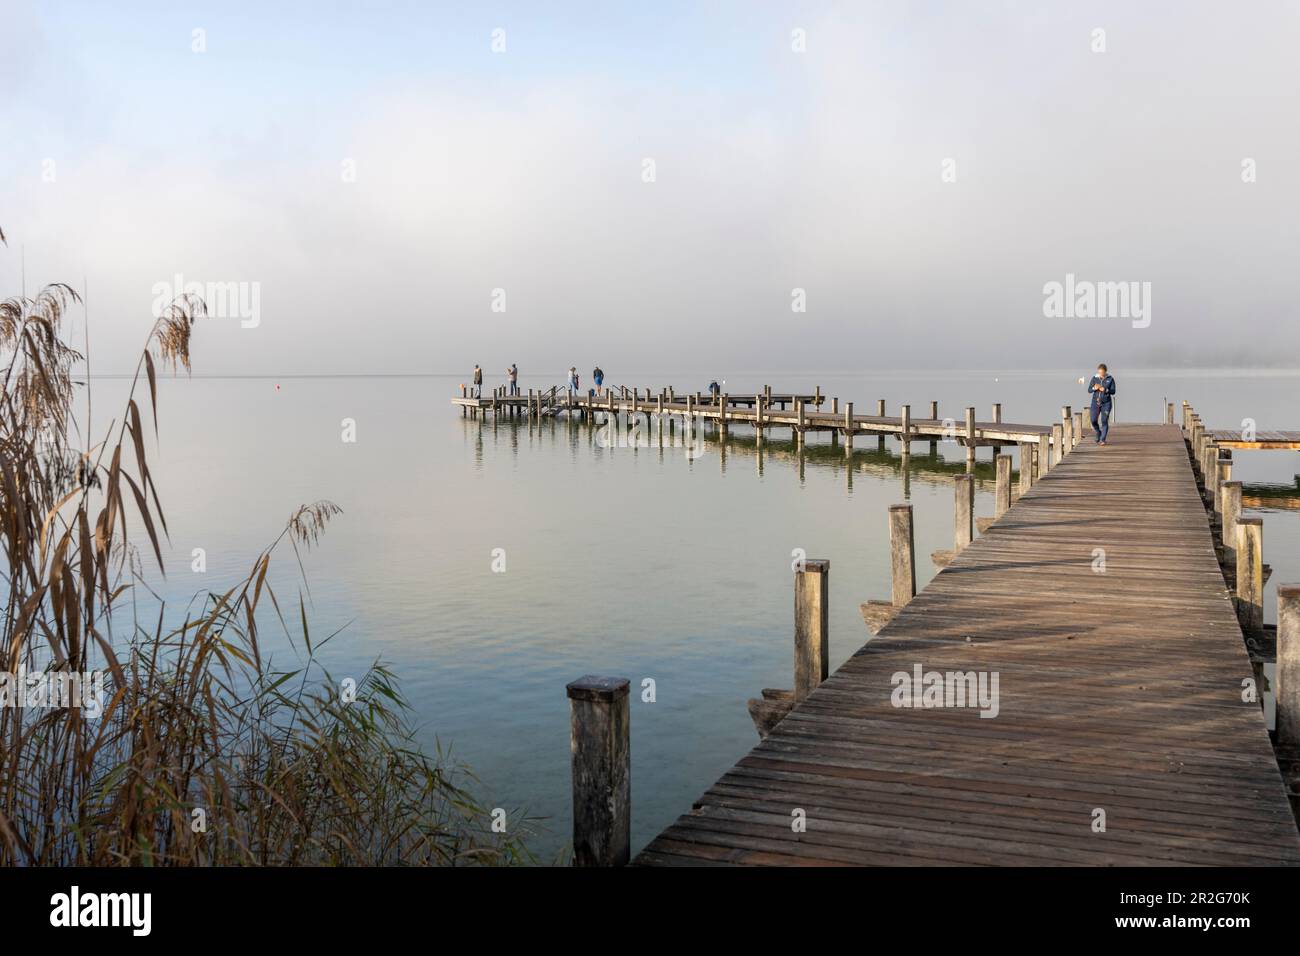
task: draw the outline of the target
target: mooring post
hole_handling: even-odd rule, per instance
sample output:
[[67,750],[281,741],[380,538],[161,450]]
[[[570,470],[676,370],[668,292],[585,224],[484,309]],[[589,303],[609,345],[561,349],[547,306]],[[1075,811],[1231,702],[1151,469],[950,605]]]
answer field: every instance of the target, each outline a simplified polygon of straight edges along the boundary
[[1084,430],[1084,421],[1083,412],[1077,410],[1074,414],[1074,441],[1076,447],[1083,442]]
[[623,866],[630,861],[630,742],[629,679],[588,675],[566,685],[570,707],[574,866]]
[[885,415],[886,403],[886,399],[879,399],[877,403],[877,416],[884,417]]
[[1034,446],[1029,443],[1019,443],[1020,454],[1019,495],[1023,495],[1033,486],[1033,464]]
[[967,472],[973,472],[976,460],[975,415],[975,407],[965,407],[966,458]]
[[1062,407],[1062,429],[1063,433],[1062,456],[1074,448],[1073,423],[1071,406],[1066,405]]
[[900,421],[901,427],[900,435],[902,456],[906,457],[910,457],[911,428],[910,405],[906,404],[901,406],[901,417]]
[[[991,411],[991,421],[999,425],[1002,421],[1002,407],[1001,403],[993,403]],[[995,460],[1000,453],[1001,446],[995,444],[991,448],[991,452]]]
[[[936,421],[939,419],[939,403],[936,401],[930,401],[929,418]],[[929,451],[932,457],[937,453],[937,440],[932,437],[929,443]]]
[[838,416],[839,410],[839,401],[838,397],[832,397],[831,402],[831,413]]
[[1300,747],[1300,584],[1278,585],[1278,595],[1276,668],[1272,684],[1276,702],[1276,735],[1279,746],[1289,748]]
[[974,533],[973,505],[974,501],[974,480],[972,474],[963,474],[955,477],[954,483],[955,491],[955,531],[954,536],[955,552],[959,552],[973,541]]
[[800,448],[804,445],[805,412],[804,403],[802,399],[796,398],[795,401],[797,420],[796,440]]
[[1173,425],[1174,421],[1174,403],[1170,402],[1166,404],[1166,411],[1165,424]]
[[1011,477],[1012,469],[1012,459],[1010,455],[997,455],[996,462],[995,509],[995,518],[999,518],[1011,507],[1012,489]]
[[1205,486],[1209,505],[1213,511],[1218,495],[1218,463],[1220,452],[1218,445],[1212,441],[1206,444],[1205,457]]
[[854,406],[854,402],[846,402],[845,407],[844,430],[846,455],[851,454],[853,446],[854,434],[854,414],[853,410]]
[[1262,518],[1237,518],[1236,571],[1236,594],[1238,615],[1243,629],[1249,634],[1261,631],[1263,624],[1263,593]]
[[897,607],[902,607],[911,601],[916,594],[912,505],[896,504],[889,507],[889,529],[891,554],[892,602]]
[[1051,456],[1049,466],[1049,470],[1057,466],[1061,461],[1063,457],[1063,427],[1059,422],[1052,425],[1051,444]]
[[828,677],[829,646],[829,561],[824,559],[805,559],[795,571],[795,638],[794,693],[796,700],[802,700]]
[[1035,483],[1043,478],[1049,469],[1050,434],[1044,433],[1039,436],[1038,446],[1034,464],[1034,479]]

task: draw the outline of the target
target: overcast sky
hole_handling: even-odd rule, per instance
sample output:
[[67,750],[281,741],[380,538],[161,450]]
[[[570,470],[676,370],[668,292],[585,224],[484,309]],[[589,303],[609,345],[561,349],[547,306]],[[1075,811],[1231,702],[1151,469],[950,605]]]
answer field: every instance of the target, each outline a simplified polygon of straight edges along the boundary
[[[1026,368],[1220,361],[1298,364],[1300,281],[1300,5],[1293,2],[947,3],[277,3],[0,3],[0,229],[0,295],[17,294],[24,251],[28,291],[48,281],[87,282],[96,369],[126,371],[151,324],[160,282],[236,283],[258,314],[211,317],[195,335],[196,374],[462,372],[477,361],[493,371],[514,360],[529,373],[568,368],[705,371],[935,367]],[[1150,283],[1147,320],[1044,316],[1045,283],[1077,281]]]

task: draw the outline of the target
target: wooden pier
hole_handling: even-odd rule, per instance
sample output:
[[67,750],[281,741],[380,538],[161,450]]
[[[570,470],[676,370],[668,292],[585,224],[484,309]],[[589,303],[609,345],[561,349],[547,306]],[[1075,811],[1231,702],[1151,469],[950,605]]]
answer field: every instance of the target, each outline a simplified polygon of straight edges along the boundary
[[[1109,445],[1080,444],[1021,494],[982,535],[958,550],[928,586],[902,605],[876,636],[826,680],[803,694],[770,733],[634,859],[641,865],[1300,864],[1300,837],[1259,705],[1247,692],[1254,674],[1182,432],[1173,425],[1116,424]],[[919,670],[923,675],[997,675],[995,718],[988,707],[900,706],[897,689]],[[1027,442],[1029,433],[996,423],[975,423],[977,441]],[[866,428],[898,429],[899,421],[867,420]],[[803,426],[831,420],[803,412]]]
[[[977,447],[1034,446],[1033,461],[1050,455],[1055,461],[1077,443],[1083,427],[1082,414],[1063,409],[1063,422],[1050,426],[1002,422],[1000,405],[994,405],[992,420],[977,420],[974,407],[965,407],[960,416],[940,417],[938,403],[931,401],[926,416],[914,416],[910,405],[901,405],[898,415],[887,415],[885,400],[876,402],[876,414],[857,414],[851,402],[841,408],[838,398],[824,397],[819,389],[807,394],[776,394],[767,389],[753,395],[707,394],[678,395],[672,390],[609,389],[601,396],[581,395],[553,387],[545,392],[508,396],[498,390],[488,397],[463,396],[450,399],[465,415],[543,418],[574,414],[593,421],[597,416],[661,418],[680,418],[689,423],[710,423],[725,432],[730,426],[749,425],[761,437],[773,429],[788,429],[792,439],[801,444],[809,432],[829,432],[842,441],[847,453],[852,451],[855,436],[876,436],[882,444],[887,437],[899,441],[903,454],[910,455],[912,442],[953,440],[966,447],[968,466],[973,467]],[[1045,472],[1049,462],[1034,466]]]

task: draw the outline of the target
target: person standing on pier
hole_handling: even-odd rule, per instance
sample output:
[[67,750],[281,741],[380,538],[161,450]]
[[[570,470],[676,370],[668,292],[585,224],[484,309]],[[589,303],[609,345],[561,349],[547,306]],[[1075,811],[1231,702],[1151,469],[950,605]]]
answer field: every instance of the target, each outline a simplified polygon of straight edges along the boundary
[[1090,414],[1096,443],[1103,446],[1107,443],[1109,420],[1112,407],[1112,397],[1116,392],[1115,380],[1109,375],[1106,364],[1099,364],[1096,375],[1089,382],[1088,390],[1091,396]]
[[567,385],[568,389],[576,394],[579,388],[578,375],[575,367],[570,367],[568,374]]
[[598,396],[602,394],[602,390],[604,374],[602,369],[598,366],[593,369],[593,382]]
[[519,393],[517,381],[518,373],[517,364],[513,363],[507,370],[509,386],[509,396],[517,396]]
[[475,388],[475,398],[481,397],[482,377],[482,370],[480,366],[476,364],[473,371],[473,377],[472,382]]

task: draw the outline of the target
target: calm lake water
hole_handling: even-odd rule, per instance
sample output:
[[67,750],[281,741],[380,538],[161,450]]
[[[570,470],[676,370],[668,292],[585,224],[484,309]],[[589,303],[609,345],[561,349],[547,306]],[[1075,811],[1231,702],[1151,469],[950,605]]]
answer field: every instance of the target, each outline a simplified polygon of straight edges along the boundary
[[[322,656],[336,678],[357,674],[376,657],[389,662],[400,677],[426,745],[438,740],[477,772],[487,804],[550,818],[532,846],[545,862],[563,849],[570,829],[567,682],[589,672],[632,679],[633,851],[662,829],[757,740],[744,702],[765,686],[790,686],[792,665],[792,549],[831,561],[831,666],[836,667],[868,638],[857,604],[889,594],[886,508],[903,500],[914,504],[918,555],[952,545],[952,475],[961,469],[963,450],[942,443],[934,460],[920,441],[904,475],[894,442],[881,454],[874,439],[859,439],[851,463],[826,435],[813,435],[801,467],[784,431],[757,457],[749,430],[735,427],[725,452],[709,432],[703,455],[691,461],[681,447],[601,448],[587,428],[561,421],[542,426],[466,419],[447,401],[467,376],[404,378],[180,379],[160,381],[160,441],[154,468],[172,533],[167,579],[158,589],[179,608],[199,589],[222,590],[239,578],[299,504],[326,497],[345,509],[306,560],[315,637],[343,628]],[[923,415],[932,399],[957,420],[971,404],[983,420],[1000,400],[1005,422],[1052,423],[1067,402],[1077,409],[1087,400],[1077,370],[1053,372],[860,373],[728,376],[728,393],[821,389],[867,413],[884,397],[892,415],[903,401]],[[1164,401],[1190,400],[1215,427],[1237,427],[1249,416],[1262,428],[1300,428],[1300,373],[1116,371],[1118,421],[1159,421]],[[1276,582],[1300,580],[1300,512],[1269,511],[1264,547]],[[1290,484],[1300,464],[1291,452],[1238,452],[1234,478]],[[670,372],[621,375],[611,369],[607,383],[701,390],[709,380]],[[976,514],[993,511],[991,452],[980,448]],[[126,383],[110,378],[96,382],[96,418],[116,410]],[[292,555],[285,551],[275,576],[282,599],[299,586]],[[634,690],[647,677],[656,681],[657,702],[643,704]],[[525,368],[521,386],[550,387],[562,376],[529,376]],[[194,548],[207,551],[206,574],[190,571]],[[342,441],[343,419],[356,421],[356,442]],[[504,549],[506,572],[493,573],[493,549]],[[917,560],[918,585],[934,573],[928,560]]]

